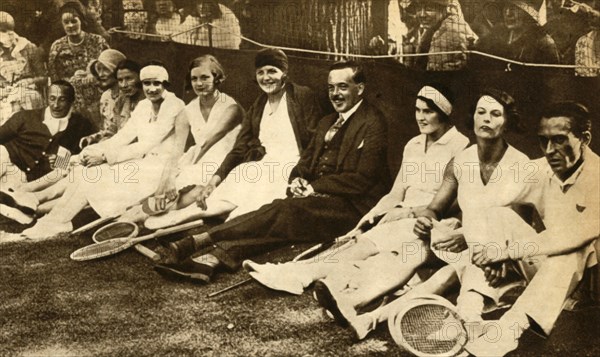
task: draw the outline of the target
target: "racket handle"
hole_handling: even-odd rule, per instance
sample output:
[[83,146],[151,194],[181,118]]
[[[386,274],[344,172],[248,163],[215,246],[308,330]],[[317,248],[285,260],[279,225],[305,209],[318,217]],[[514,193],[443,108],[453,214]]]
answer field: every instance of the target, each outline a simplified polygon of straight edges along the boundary
[[208,298],[210,298],[221,294],[230,290],[232,290],[238,287],[246,284],[254,280],[253,278],[247,278],[247,279],[234,284],[227,287],[218,291],[208,294],[207,295]]
[[145,256],[155,262],[158,262],[160,259],[160,255],[155,252],[149,248],[141,244],[136,244],[134,247],[139,253]]

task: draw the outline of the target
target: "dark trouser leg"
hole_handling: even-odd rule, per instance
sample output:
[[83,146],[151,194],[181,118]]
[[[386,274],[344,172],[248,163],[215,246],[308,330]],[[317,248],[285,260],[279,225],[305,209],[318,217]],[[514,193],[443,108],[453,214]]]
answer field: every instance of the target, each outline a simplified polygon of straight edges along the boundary
[[307,197],[305,198],[289,198],[275,201],[262,207],[258,210],[235,218],[208,231],[209,235],[200,246],[200,254],[211,254],[215,256],[226,266],[231,269],[239,268],[242,260],[253,255],[260,254],[292,242],[323,242],[344,234],[355,226],[361,215],[348,200],[337,197]]

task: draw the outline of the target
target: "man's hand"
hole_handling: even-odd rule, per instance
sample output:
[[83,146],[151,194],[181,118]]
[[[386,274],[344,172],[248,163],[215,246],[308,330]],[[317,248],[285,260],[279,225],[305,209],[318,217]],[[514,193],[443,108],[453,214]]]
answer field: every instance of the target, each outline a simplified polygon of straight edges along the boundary
[[384,213],[382,212],[374,211],[370,211],[362,217],[358,223],[352,231],[360,232],[364,232],[368,227],[370,227],[374,226],[379,219]]
[[433,227],[433,222],[431,218],[424,216],[420,217],[418,217],[414,227],[413,232],[420,238],[429,238],[430,236],[431,231]]
[[478,244],[473,247],[472,263],[478,266],[482,267],[490,265],[494,263],[502,262],[510,259],[508,248],[508,246],[492,242],[488,244]]
[[57,160],[57,155],[55,154],[48,154],[47,157],[49,164],[51,168],[55,168],[56,158]]
[[201,208],[202,210],[206,210],[208,208],[207,205],[206,200],[212,193],[216,187],[212,184],[208,184],[208,185],[202,187],[200,192],[196,198],[196,202],[197,206]]
[[290,183],[289,187],[290,191],[295,198],[303,197],[307,197],[315,193],[314,189],[307,180],[303,178],[297,177]]
[[491,287],[496,288],[500,286],[504,281],[507,275],[507,265],[504,261],[500,263],[496,263],[483,267],[484,273],[486,280]]
[[379,223],[380,224],[382,224],[399,220],[408,218],[411,216],[412,210],[410,207],[395,207],[388,211],[383,217]]

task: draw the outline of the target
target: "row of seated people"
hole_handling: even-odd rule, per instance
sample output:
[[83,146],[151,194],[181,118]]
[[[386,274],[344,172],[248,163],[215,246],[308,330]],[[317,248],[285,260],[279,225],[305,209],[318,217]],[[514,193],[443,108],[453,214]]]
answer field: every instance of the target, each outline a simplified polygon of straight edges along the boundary
[[[424,54],[438,52],[474,50],[516,61],[528,63],[577,65],[576,74],[582,76],[597,76],[600,58],[595,49],[598,45],[594,43],[600,21],[600,13],[596,2],[590,4],[578,3],[552,17],[551,21],[545,22],[546,3],[541,1],[521,0],[508,0],[464,3],[469,10],[478,9],[479,14],[470,14],[468,23],[459,0],[414,0],[407,7],[400,6],[399,24],[391,25],[388,43],[379,37],[372,39],[370,45],[374,50],[391,54]],[[457,70],[465,68],[468,63],[476,68],[504,68],[507,64],[503,61],[493,60],[481,55],[468,56],[464,53],[403,57],[403,63],[412,68],[435,71]]]
[[[538,135],[545,158],[533,161],[505,141],[506,133],[519,127],[518,107],[511,95],[493,88],[477,97],[472,125],[477,142],[469,147],[467,138],[452,125],[453,95],[440,84],[425,85],[416,95],[415,115],[421,134],[406,144],[401,171],[387,196],[386,123],[380,111],[365,99],[366,75],[357,62],[338,62],[330,68],[328,79],[329,99],[336,113],[323,116],[312,91],[288,81],[288,58],[280,49],[259,50],[255,59],[255,77],[263,93],[245,113],[236,101],[217,89],[226,76],[217,59],[207,55],[193,61],[189,68],[191,84],[198,97],[187,105],[166,89],[170,75],[160,64],[149,64],[137,72],[129,60],[114,65],[117,84],[125,88],[126,74],[136,74],[145,98],[138,102],[124,126],[111,138],[85,147],[67,168],[57,168],[42,180],[1,191],[2,214],[29,221],[43,203],[51,210],[22,234],[33,240],[72,230],[73,216],[89,204],[101,217],[124,213],[125,219],[142,220],[147,227],[157,228],[184,220],[231,212],[225,223],[167,245],[160,253],[162,262],[154,268],[165,276],[207,282],[222,268],[236,269],[243,264],[252,277],[271,288],[299,294],[314,281],[318,301],[342,323],[349,324],[363,337],[376,323],[388,317],[385,310],[360,316],[355,308],[382,294],[407,283],[422,264],[433,261],[442,267],[430,278],[413,288],[417,292],[440,293],[460,281],[459,311],[466,320],[483,326],[473,332],[468,350],[475,355],[503,355],[516,347],[519,335],[532,324],[549,334],[564,304],[588,267],[597,265],[596,239],[600,233],[599,157],[589,149],[592,116],[583,105],[572,102],[551,104],[540,119]],[[339,265],[327,261],[301,264],[261,265],[243,259],[295,242],[324,242],[354,230],[357,244],[336,254]],[[500,342],[489,343],[481,316],[484,310],[501,304],[505,291],[526,285],[524,293],[498,323],[508,331]],[[50,109],[39,121],[50,133],[53,121],[72,105],[72,91],[61,81],[51,87]],[[517,214],[519,205],[534,205],[546,228],[539,233]],[[13,129],[2,144],[12,159],[12,141],[19,137],[19,129]],[[235,167],[243,173],[252,168],[259,170],[258,181],[233,174]],[[182,155],[190,128],[197,144]],[[216,162],[221,164],[210,178],[204,170]],[[549,298],[542,310],[536,300],[541,293]],[[190,181],[177,182],[191,168]],[[498,247],[498,254],[489,254],[488,247]],[[21,177],[25,173],[12,170],[9,174]],[[440,175],[424,175],[440,169]],[[134,168],[133,176],[122,174]],[[533,244],[535,252],[525,249]],[[206,159],[215,150],[216,157]]]

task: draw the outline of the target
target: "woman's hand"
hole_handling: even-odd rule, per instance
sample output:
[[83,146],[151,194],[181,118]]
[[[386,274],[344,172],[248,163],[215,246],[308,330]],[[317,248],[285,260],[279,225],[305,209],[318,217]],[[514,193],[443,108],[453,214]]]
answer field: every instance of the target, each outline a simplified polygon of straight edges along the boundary
[[380,224],[396,221],[403,219],[409,218],[413,212],[412,213],[412,208],[408,207],[395,207],[388,211],[383,217],[379,223]]
[[166,209],[167,203],[172,202],[178,199],[178,191],[175,184],[175,178],[173,174],[169,173],[165,173],[161,179],[157,189],[153,195],[157,207],[161,210]]
[[305,197],[306,195],[307,188],[310,186],[309,182],[305,179],[300,177],[296,177],[290,184],[289,187],[291,194],[292,192],[293,197]]
[[210,183],[205,186],[204,185],[200,191],[200,192],[196,198],[196,203],[198,207],[199,207],[203,210],[207,210],[207,205],[206,200],[212,193],[216,187]]
[[430,236],[431,231],[433,227],[433,222],[431,218],[426,216],[421,216],[423,217],[418,217],[414,227],[413,232],[420,238],[429,238]]
[[500,244],[492,243],[490,244],[478,244],[473,246],[472,263],[480,267],[482,267],[496,263],[502,262],[510,259],[508,250],[508,246],[501,246]]
[[469,248],[467,244],[464,236],[461,229],[453,231],[445,232],[438,234],[432,234],[432,239],[431,243],[433,248],[437,250],[446,251],[454,253],[459,253]]

